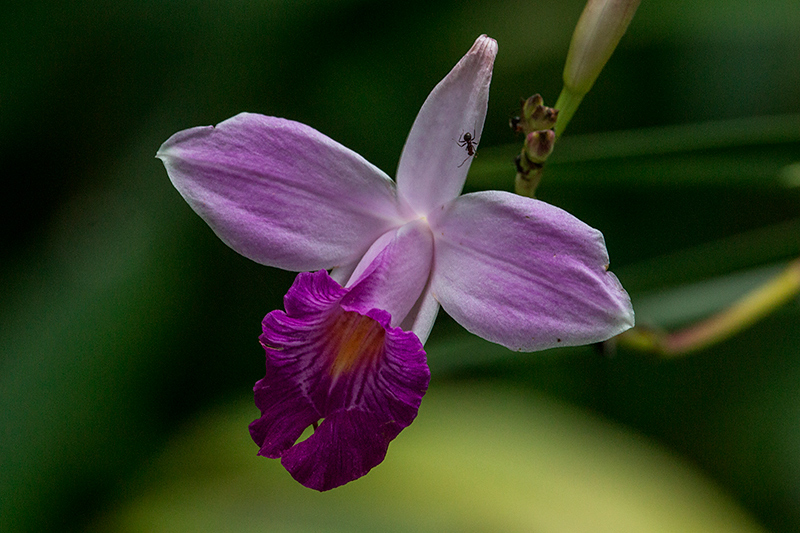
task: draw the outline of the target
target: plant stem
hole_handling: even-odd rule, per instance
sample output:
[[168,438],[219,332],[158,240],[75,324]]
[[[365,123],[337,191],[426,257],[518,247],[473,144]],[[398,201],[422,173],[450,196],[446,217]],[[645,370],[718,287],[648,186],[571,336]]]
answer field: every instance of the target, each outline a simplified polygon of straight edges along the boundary
[[564,86],[554,107],[558,112],[557,122],[554,128],[557,139],[561,135],[569,122],[577,110],[584,96],[583,94],[577,94],[573,92],[565,86]]
[[704,320],[675,332],[661,332],[640,327],[636,327],[618,336],[617,341],[620,345],[640,351],[653,352],[666,357],[676,357],[696,351],[724,340],[752,325],[792,299],[800,293],[800,259],[796,259],[782,272],[763,285],[747,294],[728,308]]

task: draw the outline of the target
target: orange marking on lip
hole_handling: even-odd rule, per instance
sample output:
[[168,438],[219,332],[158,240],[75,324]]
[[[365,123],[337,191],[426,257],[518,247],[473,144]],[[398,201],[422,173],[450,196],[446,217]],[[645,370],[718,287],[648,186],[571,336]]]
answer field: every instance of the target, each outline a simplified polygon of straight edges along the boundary
[[342,374],[350,371],[359,364],[368,364],[374,362],[382,354],[385,340],[385,329],[373,319],[354,312],[342,312],[330,325],[328,338],[330,339],[327,350],[333,360],[329,371],[332,377],[336,378]]

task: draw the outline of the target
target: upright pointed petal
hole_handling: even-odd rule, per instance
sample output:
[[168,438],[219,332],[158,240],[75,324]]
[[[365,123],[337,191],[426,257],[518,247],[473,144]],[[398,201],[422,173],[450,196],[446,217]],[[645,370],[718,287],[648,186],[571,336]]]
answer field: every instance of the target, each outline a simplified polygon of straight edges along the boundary
[[[327,490],[359,478],[383,460],[390,442],[414,419],[430,378],[425,353],[416,335],[389,326],[389,314],[381,309],[362,309],[357,302],[344,303],[349,291],[332,280],[325,271],[299,274],[285,300],[286,311],[274,311],[264,318],[261,342],[266,352],[266,376],[254,387],[256,402],[262,416],[250,425],[251,435],[260,448],[259,454],[268,457],[281,457],[283,466],[301,483],[316,490]],[[320,423],[308,440],[296,442],[305,428]]]
[[615,276],[608,270],[608,258],[602,234],[564,211],[543,202],[503,192],[493,191],[465,195],[457,199],[450,208],[430,220],[435,240],[433,293],[446,311],[467,329],[489,340],[517,350],[533,351],[556,346],[579,345],[605,340],[631,327],[635,319],[629,297]]
[[465,147],[458,144],[468,132],[479,144],[486,114],[493,64],[497,51],[497,42],[484,35],[477,39],[473,46],[452,70],[433,90],[423,105],[412,127],[402,153],[397,172],[397,182],[400,193],[417,213],[425,215],[434,208],[450,201],[461,193],[472,158]]
[[313,270],[344,265],[356,261],[381,234],[399,224],[400,217],[394,184],[385,174],[358,155],[308,126],[284,119],[243,113],[212,127],[199,127],[177,133],[164,143],[157,154],[162,160],[174,185],[190,205],[211,227],[221,239],[239,253],[260,263],[290,270]]

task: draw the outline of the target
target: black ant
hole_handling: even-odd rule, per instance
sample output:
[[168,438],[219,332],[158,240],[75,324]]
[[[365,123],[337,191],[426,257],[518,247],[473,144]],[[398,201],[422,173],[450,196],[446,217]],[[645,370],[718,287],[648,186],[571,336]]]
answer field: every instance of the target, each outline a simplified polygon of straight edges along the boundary
[[475,156],[477,144],[477,141],[474,137],[474,133],[465,132],[457,142],[458,146],[466,149],[468,155],[462,163],[458,165],[459,169],[470,157]]

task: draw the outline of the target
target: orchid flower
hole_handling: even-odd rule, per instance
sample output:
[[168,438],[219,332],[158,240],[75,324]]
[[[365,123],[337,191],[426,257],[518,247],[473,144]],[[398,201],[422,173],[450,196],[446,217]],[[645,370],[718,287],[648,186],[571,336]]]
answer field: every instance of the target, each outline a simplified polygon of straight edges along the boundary
[[[285,297],[285,310],[266,315],[260,340],[266,352],[266,376],[255,385],[255,399],[262,415],[249,428],[262,456],[279,458],[294,478],[308,487],[324,491],[358,478],[383,460],[390,442],[413,421],[430,379],[424,346],[440,306],[470,332],[515,350],[530,351],[602,341],[633,326],[633,313],[628,295],[609,269],[603,235],[557,207],[497,190],[460,195],[472,157],[464,145],[464,132],[475,132],[472,149],[483,127],[497,43],[483,35],[426,99],[413,125],[400,158],[396,183],[365,159],[308,126],[285,119],[243,113],[212,127],[197,127],[174,134],[158,152],[176,189],[224,242],[243,255],[265,265],[301,272]],[[315,427],[312,436],[297,442],[308,427]]]

